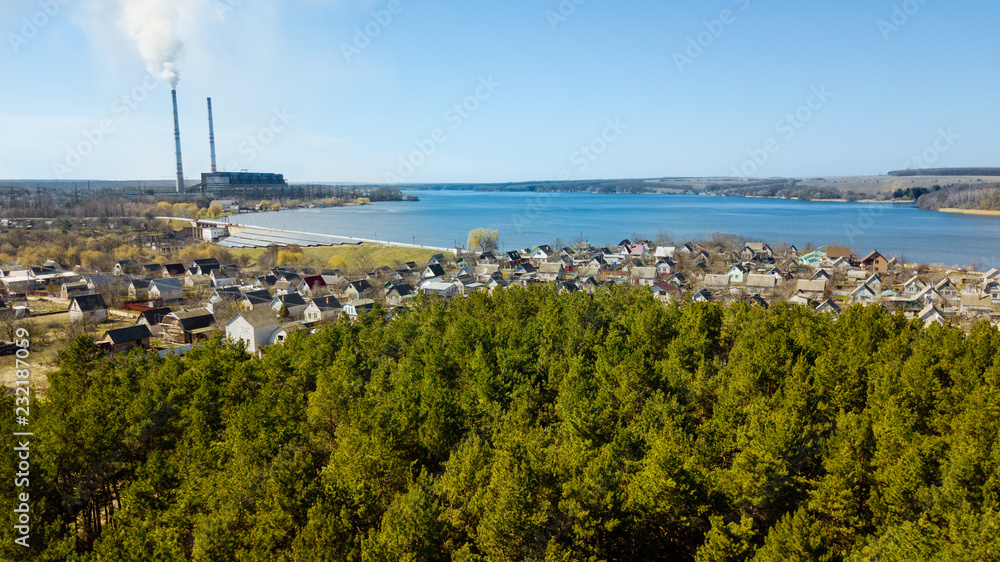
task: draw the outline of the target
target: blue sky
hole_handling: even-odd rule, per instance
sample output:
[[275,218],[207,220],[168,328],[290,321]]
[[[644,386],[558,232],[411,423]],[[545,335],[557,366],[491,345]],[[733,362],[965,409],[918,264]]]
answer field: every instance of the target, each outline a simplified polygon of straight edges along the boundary
[[[386,182],[475,182],[680,176],[819,176],[879,174],[911,165],[913,155],[932,155],[934,166],[996,166],[998,162],[996,93],[1000,84],[1000,36],[994,31],[1000,8],[996,3],[916,0],[615,2],[604,0],[480,0],[472,2],[325,0],[177,0],[177,33],[185,45],[178,61],[182,140],[189,179],[208,168],[206,96],[213,97],[220,167],[284,173],[290,181]],[[174,168],[169,86],[152,83],[138,50],[117,22],[111,0],[18,0],[1,6],[0,85],[0,177],[51,179],[171,179]]]

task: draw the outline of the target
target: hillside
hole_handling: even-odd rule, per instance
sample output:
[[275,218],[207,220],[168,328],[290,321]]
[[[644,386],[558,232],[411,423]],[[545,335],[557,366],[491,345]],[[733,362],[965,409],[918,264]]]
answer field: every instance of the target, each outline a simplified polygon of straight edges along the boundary
[[[546,560],[985,560],[1000,552],[1000,417],[1000,332],[985,323],[966,333],[889,315],[879,307],[847,309],[837,320],[804,307],[697,304],[666,307],[641,288],[559,296],[553,289],[530,289],[445,302],[430,299],[388,323],[380,312],[295,335],[259,360],[216,339],[179,359],[140,355],[101,360],[91,340],[79,338],[61,356],[63,369],[52,375],[46,403],[31,406],[31,548],[13,544],[13,493],[0,496],[4,534],[0,558],[7,560]],[[14,418],[4,415],[0,428],[11,436]],[[12,413],[15,397],[4,394],[1,407]]]
[[931,210],[948,209],[982,210],[993,211],[1000,210],[1000,184],[987,184],[983,185],[959,185],[946,187],[940,190],[921,196],[918,200],[918,205],[922,208]]

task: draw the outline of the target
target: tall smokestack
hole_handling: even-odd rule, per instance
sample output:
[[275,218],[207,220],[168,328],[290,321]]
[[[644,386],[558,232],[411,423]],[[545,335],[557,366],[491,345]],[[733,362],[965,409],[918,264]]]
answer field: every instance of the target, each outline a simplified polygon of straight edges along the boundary
[[173,105],[175,131],[175,138],[177,165],[177,185],[176,189],[177,193],[181,193],[185,190],[180,138],[179,123],[176,88],[171,90]]
[[211,97],[207,98],[209,126],[209,136],[211,156],[211,173],[217,173],[216,155],[215,144],[214,129],[212,107],[212,102]]

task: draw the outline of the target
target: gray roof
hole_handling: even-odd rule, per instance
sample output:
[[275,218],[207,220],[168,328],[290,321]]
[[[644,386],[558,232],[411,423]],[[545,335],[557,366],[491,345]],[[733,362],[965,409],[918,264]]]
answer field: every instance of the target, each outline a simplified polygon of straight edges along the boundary
[[179,279],[170,277],[170,278],[155,279],[150,284],[151,289],[154,284],[158,290],[171,289],[183,289],[183,283]]
[[272,303],[279,301],[286,306],[297,306],[301,305],[304,306],[307,304],[301,294],[297,293],[291,293],[284,295],[279,295],[273,298]]
[[317,306],[321,311],[325,311],[339,309],[341,308],[341,304],[339,302],[336,298],[331,296],[316,298],[311,301],[311,303]]
[[105,334],[105,338],[111,340],[114,344],[119,344],[138,341],[152,337],[152,334],[147,325],[141,324],[112,330],[108,330]]
[[71,300],[71,307],[73,302],[77,303],[81,311],[85,312],[89,312],[97,310],[106,309],[107,307],[102,295],[93,293],[75,296]]
[[252,326],[256,328],[260,328],[268,326],[277,326],[280,320],[276,312],[268,308],[260,308],[251,311],[241,312],[229,322],[232,323],[237,318],[241,318],[247,322]]
[[209,327],[215,323],[215,317],[211,312],[203,308],[199,308],[190,310],[172,313],[168,315],[178,319],[181,327],[184,331],[190,331]]

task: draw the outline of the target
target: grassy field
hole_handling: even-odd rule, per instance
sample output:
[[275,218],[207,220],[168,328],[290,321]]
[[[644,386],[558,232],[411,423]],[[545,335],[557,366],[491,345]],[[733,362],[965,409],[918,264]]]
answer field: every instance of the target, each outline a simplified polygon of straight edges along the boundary
[[[69,328],[68,302],[57,299],[43,299],[29,298],[29,306],[34,314],[59,313],[44,316],[30,317],[21,325],[30,331],[31,352],[29,361],[32,381],[38,395],[43,395],[48,386],[47,375],[58,367],[57,352],[64,349],[73,336]],[[96,340],[103,336],[105,331],[135,325],[135,319],[111,315],[107,321],[89,327],[88,334]],[[15,379],[15,370],[14,357],[0,358],[0,385],[13,388]]]
[[[393,266],[409,261],[413,261],[422,265],[439,251],[365,244],[360,245],[308,248],[303,249],[305,256],[301,263],[292,264],[326,268],[335,267],[343,270],[360,269],[373,269],[382,265]],[[260,256],[267,250],[263,248],[249,248],[247,249],[231,249],[230,252],[235,256],[245,256],[255,264]],[[330,263],[338,256],[343,262]]]

